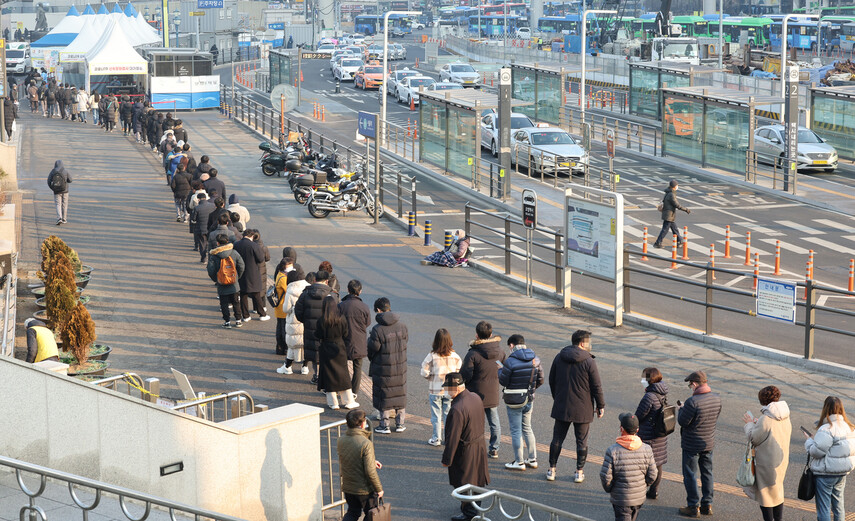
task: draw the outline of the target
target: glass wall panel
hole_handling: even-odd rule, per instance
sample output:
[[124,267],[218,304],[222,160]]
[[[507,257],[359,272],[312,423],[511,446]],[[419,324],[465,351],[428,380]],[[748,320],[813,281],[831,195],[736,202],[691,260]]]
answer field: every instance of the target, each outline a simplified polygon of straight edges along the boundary
[[704,119],[706,148],[705,153],[706,165],[737,172],[744,172],[749,133],[749,113],[747,107],[721,107],[714,105],[708,105],[706,109],[706,115]]
[[532,105],[517,107],[513,111],[525,114],[531,118],[535,118],[535,75],[533,71],[512,68],[512,98],[518,100],[529,102]]
[[842,159],[855,160],[855,99],[847,98],[836,98],[813,95],[811,115],[812,121],[811,128],[819,135],[835,148]]
[[629,102],[630,114],[646,117],[654,119],[659,119],[659,95],[658,91],[659,87],[659,71],[637,67],[630,67],[631,81],[630,95]]
[[663,152],[669,156],[675,156],[701,163],[703,150],[702,136],[703,112],[703,103],[699,101],[693,101],[680,97],[664,96],[663,116],[664,132],[665,136],[663,140]]
[[475,126],[478,121],[473,111],[453,107],[449,107],[447,132],[448,138],[448,161],[447,170],[462,177],[471,178],[472,168],[469,164],[468,158],[474,158],[479,152],[475,145]]
[[422,161],[425,161],[444,169],[446,168],[446,120],[445,109],[440,105],[423,98],[420,103],[420,120],[421,132],[419,133],[420,145],[420,157]]
[[559,75],[538,73],[536,74],[537,90],[537,94],[535,120],[542,121],[554,124],[560,124],[559,117],[559,110],[562,100],[562,93],[560,87],[561,83]]

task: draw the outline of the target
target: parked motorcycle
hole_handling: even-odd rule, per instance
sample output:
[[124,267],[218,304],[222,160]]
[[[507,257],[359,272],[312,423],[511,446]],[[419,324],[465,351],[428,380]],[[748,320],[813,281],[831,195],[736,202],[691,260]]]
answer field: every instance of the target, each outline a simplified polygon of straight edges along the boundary
[[375,211],[379,213],[378,217],[382,215],[383,211],[382,207],[379,208],[369,190],[368,185],[360,173],[355,173],[348,183],[342,182],[338,191],[332,191],[326,187],[321,187],[311,190],[306,203],[308,211],[314,218],[325,218],[332,212],[344,212],[365,209],[369,216],[374,217]]
[[286,163],[290,160],[298,159],[302,162],[308,161],[313,158],[313,154],[306,139],[301,137],[294,141],[288,142],[283,150],[275,150],[269,141],[262,142],[259,146],[263,153],[260,159],[262,171],[266,176],[272,176],[278,173],[287,172]]
[[346,184],[359,174],[355,172],[349,173],[342,169],[334,169],[329,175],[326,171],[314,169],[310,169],[308,173],[292,178],[294,181],[294,196],[296,201],[301,204],[306,204],[309,196],[313,190],[324,189],[331,192],[335,192],[339,190],[341,186]]

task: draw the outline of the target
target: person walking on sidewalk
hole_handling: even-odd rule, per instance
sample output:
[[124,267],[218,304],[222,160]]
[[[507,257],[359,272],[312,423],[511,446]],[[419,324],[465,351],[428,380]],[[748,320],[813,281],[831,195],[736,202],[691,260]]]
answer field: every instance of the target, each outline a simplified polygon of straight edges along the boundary
[[67,223],[67,214],[69,193],[68,184],[72,182],[72,178],[66,169],[64,168],[62,160],[57,160],[54,167],[49,174],[47,180],[47,184],[53,192],[57,215],[57,219],[56,226]]
[[643,442],[651,446],[658,472],[655,481],[651,483],[647,492],[647,499],[658,499],[658,488],[662,475],[662,468],[667,461],[667,435],[657,434],[656,420],[660,413],[667,404],[668,385],[664,382],[660,371],[654,367],[647,367],[642,372],[641,383],[645,392],[636,410],[635,414],[639,421],[638,435]]
[[371,507],[372,498],[383,498],[384,492],[377,471],[382,469],[382,464],[375,459],[375,452],[365,412],[359,408],[347,412],[346,419],[347,431],[337,439],[337,450],[341,480],[341,489],[348,507],[342,521],[358,521]]
[[844,505],[844,493],[847,475],[855,468],[855,425],[848,419],[842,402],[839,397],[828,396],[825,401],[817,424],[819,427],[816,433],[805,441],[805,449],[809,456],[810,467],[815,476],[816,484],[815,502],[818,521],[831,521],[832,511],[835,521],[843,521],[846,516]]
[[451,336],[447,329],[441,328],[436,331],[431,350],[422,362],[420,375],[428,380],[428,396],[431,413],[432,436],[427,443],[435,447],[441,445],[444,437],[444,428],[452,399],[442,388],[446,374],[459,372],[462,365],[462,361],[458,354],[453,350],[453,344]]
[[358,395],[362,374],[362,367],[363,361],[367,356],[367,329],[371,324],[370,310],[359,296],[362,290],[362,283],[358,280],[350,280],[347,286],[348,292],[339,305],[339,310],[348,323],[348,331],[344,338],[349,370],[351,377],[351,390],[354,395]]
[[325,393],[328,405],[331,409],[336,410],[343,406],[347,409],[353,409],[359,406],[353,396],[350,386],[350,377],[347,370],[347,361],[344,338],[348,330],[347,322],[338,309],[337,299],[331,295],[327,295],[322,302],[321,316],[318,320],[315,330],[315,336],[319,344],[318,350],[319,374],[317,386],[318,390]]
[[[706,374],[702,371],[695,371],[685,378],[692,395],[684,404],[680,405],[677,420],[681,428],[682,469],[683,481],[687,496],[687,506],[679,509],[680,515],[698,518],[699,514],[712,515],[712,505],[714,493],[713,464],[713,453],[717,420],[721,411],[721,400],[719,394],[711,391]],[[697,481],[699,468],[702,487],[702,497],[698,492]]]
[[207,266],[207,271],[210,278],[215,282],[224,322],[222,328],[231,329],[229,306],[233,310],[235,318],[234,327],[242,328],[242,318],[238,298],[239,287],[238,282],[245,269],[244,261],[234,249],[227,235],[220,233],[216,238],[217,247],[211,250]]
[[513,449],[515,458],[512,462],[506,463],[505,467],[511,470],[523,471],[528,467],[537,469],[537,460],[536,441],[532,428],[531,420],[535,391],[544,383],[544,375],[540,360],[531,349],[526,346],[522,335],[514,334],[509,337],[507,343],[511,351],[498,373],[499,384],[505,388],[504,392]]
[[[407,360],[408,329],[400,320],[399,314],[391,312],[391,305],[388,298],[382,297],[374,302],[376,324],[372,329],[368,340],[367,353],[370,362],[369,375],[372,379],[372,399],[374,408],[380,411],[380,421],[374,432],[384,434],[391,433],[390,421],[393,416],[396,423],[395,432],[402,432],[406,430],[405,423]],[[329,274],[322,270],[317,275]]]
[[490,428],[490,437],[488,449],[489,458],[497,459],[501,435],[501,429],[498,410],[500,394],[497,365],[505,361],[505,355],[500,344],[501,338],[493,335],[493,330],[490,322],[482,321],[476,325],[476,339],[469,343],[469,349],[464,357],[460,372],[468,390],[479,395],[483,402],[487,422]]
[[590,425],[593,421],[595,412],[598,418],[602,418],[605,406],[603,390],[595,358],[591,353],[591,332],[583,330],[576,330],[571,337],[572,345],[563,348],[554,359],[549,374],[550,391],[554,400],[551,416],[554,420],[553,435],[549,451],[549,467],[546,477],[547,481],[554,481],[556,477],[556,466],[565,438],[572,424],[576,441],[576,470],[573,482],[580,483],[584,481],[584,468],[587,457],[587,441]]
[[9,97],[6,97],[3,101],[5,130],[9,140],[11,140],[13,132],[15,128],[15,121],[17,118],[17,106],[13,100]]
[[636,435],[639,428],[639,419],[630,412],[619,414],[620,434],[615,443],[606,450],[600,473],[601,483],[605,491],[609,493],[615,516],[615,521],[635,521],[644,502],[647,488],[657,478],[658,473],[652,449]]
[[663,222],[662,228],[654,244],[655,248],[662,248],[662,241],[665,237],[669,229],[673,235],[677,237],[678,246],[682,245],[682,240],[676,222],[676,211],[680,209],[690,215],[691,210],[680,205],[676,195],[678,187],[678,182],[673,179],[669,182],[669,186],[665,191],[665,195],[661,204],[661,214]]
[[782,392],[775,386],[767,386],[759,391],[758,397],[761,407],[759,417],[746,413],[743,417],[745,423],[744,430],[754,451],[755,482],[753,486],[743,488],[747,495],[759,503],[764,521],[783,521],[784,481],[789,461],[789,451],[792,428],[788,403],[780,400]]

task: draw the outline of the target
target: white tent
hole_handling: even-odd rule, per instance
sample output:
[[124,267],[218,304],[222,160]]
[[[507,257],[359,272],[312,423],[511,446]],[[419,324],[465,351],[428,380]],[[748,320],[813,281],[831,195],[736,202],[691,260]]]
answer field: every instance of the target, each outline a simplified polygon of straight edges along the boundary
[[91,80],[93,76],[147,75],[147,61],[139,55],[127,38],[115,19],[111,19],[102,36],[96,44],[86,53],[84,58],[86,65],[86,83],[87,91],[91,92]]
[[144,34],[153,36],[158,42],[162,39],[156,29],[147,22],[145,20],[143,16],[138,12],[132,19],[140,29],[140,32]]
[[143,33],[135,22],[133,18],[127,16],[123,13],[110,13],[109,18],[116,21],[121,29],[124,33],[129,43],[134,47],[153,44],[159,42],[159,37],[150,33]]
[[60,51],[60,62],[64,64],[68,63],[83,62],[86,54],[99,40],[104,31],[108,21],[103,15],[87,15],[83,17],[85,20],[80,32],[74,40],[66,47]]

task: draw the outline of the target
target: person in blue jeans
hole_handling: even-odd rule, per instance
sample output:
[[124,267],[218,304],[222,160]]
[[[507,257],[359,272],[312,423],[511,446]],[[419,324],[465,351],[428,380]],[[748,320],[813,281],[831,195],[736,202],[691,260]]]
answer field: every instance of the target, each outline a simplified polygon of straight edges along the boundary
[[[528,348],[522,335],[514,334],[509,337],[507,343],[511,352],[499,370],[499,384],[505,388],[504,393],[509,398],[505,399],[515,460],[504,465],[507,469],[523,471],[528,467],[533,469],[537,468],[536,440],[531,425],[531,420],[535,390],[543,384],[544,376],[541,362],[532,349]],[[525,402],[520,406],[519,401]],[[512,404],[507,401],[516,402]]]
[[816,482],[815,502],[818,521],[831,521],[832,511],[835,521],[845,521],[844,494],[846,477],[855,467],[855,425],[847,418],[841,399],[834,396],[828,396],[825,400],[818,423],[819,427],[815,434],[806,439],[805,448],[809,456],[810,467],[815,476]]
[[439,328],[436,332],[431,351],[422,362],[420,375],[429,381],[428,397],[431,413],[432,436],[427,443],[435,447],[441,445],[444,438],[444,427],[451,404],[452,397],[448,395],[442,387],[447,373],[458,373],[463,361],[453,349],[452,337],[446,328]]
[[[697,518],[700,514],[712,515],[713,489],[713,451],[715,443],[716,423],[721,411],[721,402],[719,394],[711,391],[706,374],[702,371],[695,371],[685,378],[692,395],[684,404],[677,402],[680,407],[677,419],[681,429],[682,469],[684,486],[687,494],[687,506],[679,509],[679,515]],[[702,485],[701,489],[702,497],[698,494],[697,479],[699,469]]]

